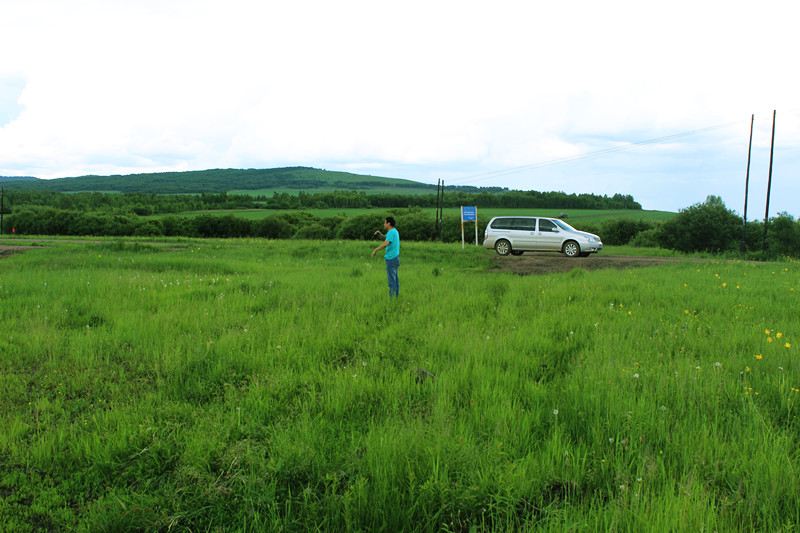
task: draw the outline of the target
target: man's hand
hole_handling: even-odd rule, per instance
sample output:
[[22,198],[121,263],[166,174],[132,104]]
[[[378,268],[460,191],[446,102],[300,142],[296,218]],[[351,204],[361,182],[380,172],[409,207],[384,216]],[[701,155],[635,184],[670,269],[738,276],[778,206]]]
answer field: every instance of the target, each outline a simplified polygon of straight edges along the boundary
[[377,253],[377,249],[373,249],[371,253],[371,255],[373,258],[376,254]]

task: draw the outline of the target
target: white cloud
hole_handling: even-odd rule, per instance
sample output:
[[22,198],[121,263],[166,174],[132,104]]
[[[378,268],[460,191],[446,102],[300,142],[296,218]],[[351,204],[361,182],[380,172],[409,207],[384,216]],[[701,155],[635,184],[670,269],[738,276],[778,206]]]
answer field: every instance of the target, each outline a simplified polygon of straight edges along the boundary
[[[792,112],[800,78],[789,57],[797,47],[790,8],[780,1],[752,5],[733,2],[420,2],[381,2],[111,1],[87,0],[76,2],[10,0],[0,4],[0,49],[14,51],[0,57],[0,76],[18,76],[25,80],[19,117],[0,128],[0,173],[33,174],[46,177],[102,172],[296,164],[403,171],[406,178],[460,177],[605,148],[615,141],[633,141],[735,120],[742,124],[701,138],[683,138],[678,146],[637,148],[636,157],[612,159],[622,167],[607,173],[609,160],[588,168],[606,175],[602,184],[574,166],[557,171],[566,190],[626,190],[625,172],[651,170],[642,160],[661,165],[661,180],[673,178],[674,161],[697,156],[692,146],[720,165],[713,173],[738,172],[750,111],[758,112],[756,148],[761,151],[769,141],[769,113],[777,107],[781,147],[800,147],[800,119]],[[530,176],[509,175],[489,184],[530,183]]]

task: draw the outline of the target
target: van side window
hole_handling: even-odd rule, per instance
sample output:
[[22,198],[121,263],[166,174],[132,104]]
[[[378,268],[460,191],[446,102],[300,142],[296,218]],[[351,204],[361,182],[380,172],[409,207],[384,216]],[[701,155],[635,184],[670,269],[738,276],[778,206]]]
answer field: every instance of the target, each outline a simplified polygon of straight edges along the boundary
[[526,231],[535,231],[535,219],[531,218],[513,218],[514,224],[513,229],[517,230]]
[[549,220],[543,219],[539,219],[539,232],[559,232],[555,224]]
[[505,230],[512,229],[512,224],[513,219],[509,218],[498,218],[492,223],[491,227],[494,229],[500,229]]

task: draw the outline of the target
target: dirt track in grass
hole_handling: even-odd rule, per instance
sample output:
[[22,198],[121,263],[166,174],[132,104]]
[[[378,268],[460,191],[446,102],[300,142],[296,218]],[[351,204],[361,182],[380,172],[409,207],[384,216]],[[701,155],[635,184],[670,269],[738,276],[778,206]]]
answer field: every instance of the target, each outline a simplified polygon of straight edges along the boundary
[[0,245],[0,258],[8,256],[12,254],[21,252],[32,249],[37,248],[33,246],[22,246],[4,245]]
[[677,263],[686,259],[666,257],[622,256],[594,255],[583,258],[571,258],[558,254],[536,253],[527,253],[521,256],[495,256],[492,260],[491,271],[512,273],[520,275],[538,275],[565,272],[578,268],[586,270],[609,269],[607,268],[622,269],[648,267]]

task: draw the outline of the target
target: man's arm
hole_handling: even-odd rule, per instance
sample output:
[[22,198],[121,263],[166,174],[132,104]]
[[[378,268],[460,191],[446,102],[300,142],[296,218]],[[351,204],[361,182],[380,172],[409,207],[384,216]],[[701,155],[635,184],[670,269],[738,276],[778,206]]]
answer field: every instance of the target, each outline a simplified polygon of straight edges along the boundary
[[387,247],[390,243],[390,241],[386,240],[383,243],[374,249],[373,250],[371,255],[373,256],[379,251]]

